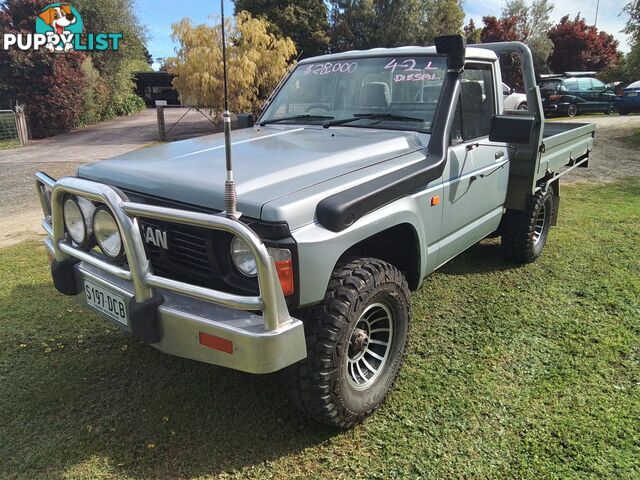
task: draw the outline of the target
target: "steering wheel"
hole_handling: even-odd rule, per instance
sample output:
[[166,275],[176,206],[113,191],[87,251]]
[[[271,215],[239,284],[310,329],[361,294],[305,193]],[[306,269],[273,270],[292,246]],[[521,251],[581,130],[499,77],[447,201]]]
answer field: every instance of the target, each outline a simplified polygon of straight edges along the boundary
[[321,109],[327,111],[327,112],[331,110],[330,107],[327,106],[323,104],[311,104],[306,108],[305,113],[309,112],[314,109]]

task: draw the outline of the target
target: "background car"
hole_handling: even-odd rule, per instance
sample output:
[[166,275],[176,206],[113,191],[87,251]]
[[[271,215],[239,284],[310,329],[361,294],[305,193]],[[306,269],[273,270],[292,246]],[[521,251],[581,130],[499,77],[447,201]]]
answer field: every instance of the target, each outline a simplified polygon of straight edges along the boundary
[[502,82],[502,86],[504,101],[504,110],[527,110],[527,99],[525,94],[515,92],[515,89],[513,89],[506,84]]
[[615,102],[617,111],[622,115],[626,115],[631,112],[640,112],[640,81],[636,81],[624,88],[621,95],[616,97]]
[[544,111],[546,115],[560,114],[572,117],[581,113],[601,112],[612,115],[616,110],[615,95],[612,90],[594,76],[596,72],[566,72],[558,75],[542,75],[539,84],[541,92]]

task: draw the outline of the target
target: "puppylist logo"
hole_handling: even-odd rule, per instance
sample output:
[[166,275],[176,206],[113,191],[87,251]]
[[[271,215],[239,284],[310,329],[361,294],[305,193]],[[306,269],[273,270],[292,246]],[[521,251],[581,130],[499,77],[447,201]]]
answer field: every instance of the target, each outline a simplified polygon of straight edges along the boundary
[[93,51],[118,50],[123,37],[123,33],[87,33],[84,40],[82,35],[84,26],[81,15],[73,5],[64,2],[50,4],[39,12],[35,20],[35,33],[31,34],[16,33],[4,33],[2,47],[4,51],[14,48],[21,50],[39,50],[43,48],[50,52]]

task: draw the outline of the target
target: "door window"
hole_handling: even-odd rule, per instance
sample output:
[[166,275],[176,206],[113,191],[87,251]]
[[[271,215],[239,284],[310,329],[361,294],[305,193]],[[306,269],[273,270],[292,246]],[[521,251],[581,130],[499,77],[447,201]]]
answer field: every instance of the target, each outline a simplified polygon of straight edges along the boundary
[[492,117],[496,112],[495,89],[491,64],[467,64],[462,76],[460,98],[457,105],[451,134],[452,142],[457,143],[489,135]]
[[604,92],[606,88],[604,83],[596,79],[591,79],[592,89],[592,91],[597,92]]
[[579,90],[583,92],[586,92],[591,90],[591,79],[585,78],[579,78],[578,81]]
[[577,91],[578,89],[578,83],[577,79],[568,79],[564,81],[564,86],[566,91]]

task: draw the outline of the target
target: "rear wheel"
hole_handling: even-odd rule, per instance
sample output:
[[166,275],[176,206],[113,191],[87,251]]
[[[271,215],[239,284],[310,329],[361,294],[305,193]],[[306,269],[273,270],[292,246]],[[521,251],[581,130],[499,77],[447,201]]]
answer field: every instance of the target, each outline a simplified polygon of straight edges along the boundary
[[524,264],[533,262],[540,256],[546,244],[554,213],[554,199],[553,192],[550,188],[546,194],[540,193],[528,199],[526,210],[522,211],[510,210],[505,214],[502,227],[502,247],[507,257],[516,262]]
[[574,117],[578,114],[578,110],[577,105],[573,104],[570,104],[567,110],[567,115],[570,117]]
[[524,102],[519,105],[518,104],[517,110],[523,111],[527,111],[528,110],[528,106],[526,102]]
[[618,113],[621,115],[627,115],[631,112],[623,110],[618,110]]
[[320,422],[340,428],[350,428],[362,421],[381,405],[395,382],[405,354],[410,317],[410,296],[407,282],[400,271],[386,262],[372,258],[361,258],[339,265],[334,271],[323,303],[304,314],[308,357],[287,370],[287,378],[292,399],[302,413]]

